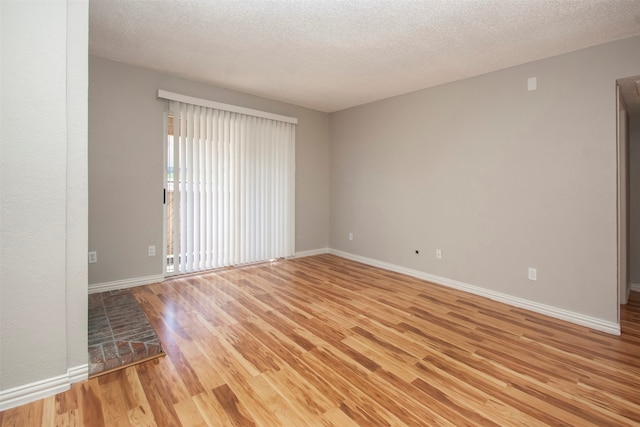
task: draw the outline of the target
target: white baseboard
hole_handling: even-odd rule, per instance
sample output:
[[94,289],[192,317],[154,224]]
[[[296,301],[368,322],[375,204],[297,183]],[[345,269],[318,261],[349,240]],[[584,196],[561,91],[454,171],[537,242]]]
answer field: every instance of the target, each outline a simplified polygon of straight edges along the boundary
[[620,335],[620,325],[616,323],[569,311],[502,293],[493,291],[477,286],[434,275],[388,263],[333,249],[330,249],[328,253],[348,259],[384,269],[396,272],[427,281],[460,290],[514,306],[587,327],[614,335]]
[[329,253],[329,248],[318,248],[320,249],[316,249],[298,252],[295,253],[294,258],[299,258],[317,255],[325,254]]
[[122,289],[145,285],[164,281],[164,275],[152,275],[154,276],[149,276],[101,283],[95,284],[90,284],[88,287],[88,293],[90,294],[109,291]]
[[632,291],[636,292],[640,292],[640,284],[638,283],[630,283],[629,290]]
[[85,364],[74,367],[68,369],[68,375],[70,384],[72,384],[83,381],[88,379],[88,375],[89,371],[88,364]]
[[85,364],[70,368],[66,374],[42,380],[5,390],[0,391],[0,411],[23,405],[70,389],[70,384],[88,379],[88,364]]

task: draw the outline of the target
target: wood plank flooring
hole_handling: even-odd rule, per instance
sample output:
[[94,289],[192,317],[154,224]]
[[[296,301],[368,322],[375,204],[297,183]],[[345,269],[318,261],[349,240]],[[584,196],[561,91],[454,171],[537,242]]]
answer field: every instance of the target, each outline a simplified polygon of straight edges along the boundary
[[173,279],[164,283],[135,288],[135,294],[157,332],[168,356],[74,385],[70,391],[0,413],[0,426],[406,426],[619,426],[640,425],[640,295],[634,293],[629,304],[622,309],[622,336],[616,337],[433,284],[328,255],[317,256]]

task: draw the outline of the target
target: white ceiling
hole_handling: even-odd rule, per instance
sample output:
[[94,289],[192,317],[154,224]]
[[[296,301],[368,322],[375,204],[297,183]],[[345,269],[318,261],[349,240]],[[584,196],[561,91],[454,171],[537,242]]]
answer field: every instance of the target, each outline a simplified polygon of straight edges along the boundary
[[640,34],[640,0],[270,0],[208,0],[178,1],[90,0],[90,52],[96,55],[165,72],[210,84],[299,105],[326,112],[330,112],[614,40]]

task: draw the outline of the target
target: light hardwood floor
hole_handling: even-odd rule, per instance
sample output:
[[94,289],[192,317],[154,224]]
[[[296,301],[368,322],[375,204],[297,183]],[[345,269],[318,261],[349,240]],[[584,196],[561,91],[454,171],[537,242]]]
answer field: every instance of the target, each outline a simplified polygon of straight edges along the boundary
[[158,333],[168,356],[74,385],[68,392],[0,413],[0,426],[156,426],[313,426],[403,426],[508,426],[512,425],[615,426],[640,425],[640,295],[634,293],[631,302],[622,309],[622,337],[611,336],[489,300],[328,255],[324,255],[174,279],[135,289],[135,294]]

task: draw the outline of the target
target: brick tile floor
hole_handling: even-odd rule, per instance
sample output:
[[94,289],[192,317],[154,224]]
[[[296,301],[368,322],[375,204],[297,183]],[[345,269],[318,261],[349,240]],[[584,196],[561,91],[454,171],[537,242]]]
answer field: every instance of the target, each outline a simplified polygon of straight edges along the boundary
[[89,376],[94,375],[162,354],[163,350],[156,334],[130,290],[111,291],[89,295],[89,332],[88,337],[89,351]]

